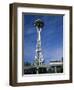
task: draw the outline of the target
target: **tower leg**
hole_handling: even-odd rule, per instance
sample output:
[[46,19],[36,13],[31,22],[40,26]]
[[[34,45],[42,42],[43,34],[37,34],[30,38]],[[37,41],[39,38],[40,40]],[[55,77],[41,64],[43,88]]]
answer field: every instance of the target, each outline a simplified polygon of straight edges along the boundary
[[35,65],[39,65],[38,66],[42,65],[44,59],[42,53],[41,44],[41,40],[40,31],[37,31],[38,33],[37,32],[38,36],[37,41],[36,50],[35,61]]

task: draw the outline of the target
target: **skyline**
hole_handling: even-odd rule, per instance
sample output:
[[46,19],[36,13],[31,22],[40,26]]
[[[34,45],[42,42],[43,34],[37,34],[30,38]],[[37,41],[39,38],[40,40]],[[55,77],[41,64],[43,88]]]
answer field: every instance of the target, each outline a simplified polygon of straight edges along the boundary
[[34,28],[34,23],[36,19],[41,19],[44,23],[44,28],[42,29],[41,36],[41,41],[42,53],[44,57],[45,61],[45,63],[47,63],[52,60],[60,60],[63,56],[63,16],[61,15],[36,15],[28,14],[24,14],[24,62],[25,62],[29,61],[27,62],[33,63],[33,62],[35,58],[35,55],[36,51],[35,53],[36,48],[37,38],[37,32],[35,26]]

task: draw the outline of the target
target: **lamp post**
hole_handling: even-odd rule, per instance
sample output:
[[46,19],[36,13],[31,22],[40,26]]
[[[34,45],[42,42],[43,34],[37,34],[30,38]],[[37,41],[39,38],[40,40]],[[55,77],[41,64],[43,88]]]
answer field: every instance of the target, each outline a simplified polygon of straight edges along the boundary
[[43,64],[44,59],[42,54],[41,41],[41,32],[44,25],[43,21],[42,21],[39,19],[37,19],[34,24],[35,28],[36,26],[37,34],[37,38],[36,51],[35,60],[34,64],[37,68],[37,75],[38,73],[39,66]]

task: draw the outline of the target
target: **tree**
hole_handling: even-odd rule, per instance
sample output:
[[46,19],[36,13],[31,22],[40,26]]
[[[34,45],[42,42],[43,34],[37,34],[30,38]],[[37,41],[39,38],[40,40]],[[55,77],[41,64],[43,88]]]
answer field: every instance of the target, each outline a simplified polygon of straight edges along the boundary
[[63,57],[61,59],[63,62]]
[[31,63],[30,62],[26,62],[25,61],[24,66],[31,66]]

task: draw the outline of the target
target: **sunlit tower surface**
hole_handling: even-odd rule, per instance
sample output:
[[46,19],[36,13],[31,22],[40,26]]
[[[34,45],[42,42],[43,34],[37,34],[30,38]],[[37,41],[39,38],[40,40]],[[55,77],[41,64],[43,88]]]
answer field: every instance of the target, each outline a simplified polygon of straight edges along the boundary
[[42,29],[44,26],[44,22],[42,20],[38,19],[37,19],[34,24],[35,28],[36,26],[37,34],[37,38],[36,51],[35,59],[34,64],[35,66],[39,66],[43,64],[44,60],[44,58],[42,54],[41,41],[41,33]]

